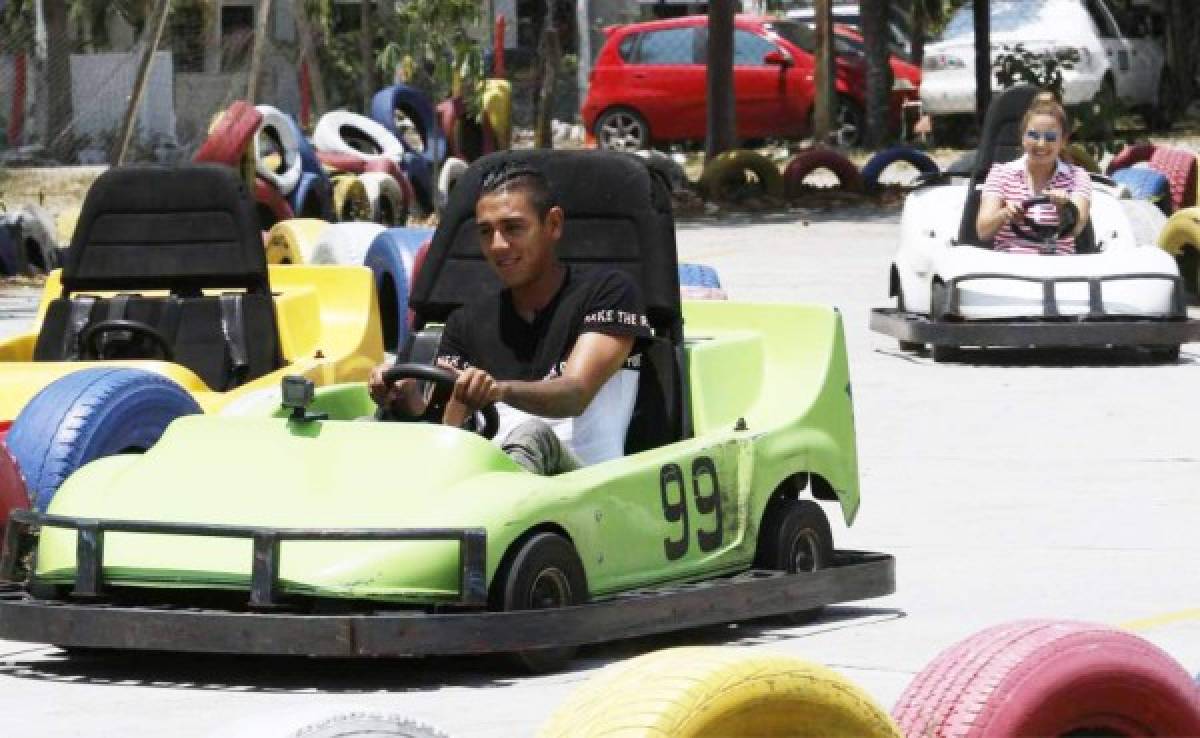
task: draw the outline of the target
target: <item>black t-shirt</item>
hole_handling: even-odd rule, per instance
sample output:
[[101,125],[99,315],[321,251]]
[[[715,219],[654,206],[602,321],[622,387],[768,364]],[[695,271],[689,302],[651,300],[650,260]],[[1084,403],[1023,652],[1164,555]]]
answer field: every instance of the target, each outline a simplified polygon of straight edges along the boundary
[[[505,289],[465,304],[451,314],[445,325],[437,357],[460,369],[470,366],[483,369],[499,380],[535,381],[560,375],[579,335],[588,332],[643,338],[651,336],[643,299],[637,284],[623,272],[611,269],[585,269],[568,265],[562,286],[547,306],[528,323],[513,307],[511,290]],[[625,362],[625,368],[637,370],[640,366],[640,339]]]

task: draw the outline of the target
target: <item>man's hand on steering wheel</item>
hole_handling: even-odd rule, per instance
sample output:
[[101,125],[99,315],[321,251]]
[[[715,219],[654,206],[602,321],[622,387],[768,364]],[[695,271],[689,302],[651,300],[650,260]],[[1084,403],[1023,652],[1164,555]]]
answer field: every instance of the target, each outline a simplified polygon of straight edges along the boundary
[[[419,418],[431,422],[447,422],[458,425],[477,413],[482,416],[482,425],[477,431],[486,438],[492,438],[498,429],[498,415],[493,400],[474,405],[458,400],[453,396],[459,392],[458,387],[463,374],[449,367],[420,364],[399,364],[382,371],[380,378],[381,394],[385,399],[391,396],[393,386],[405,378],[429,381],[435,385],[435,390],[429,398],[424,412]],[[492,388],[480,396],[478,388],[487,386],[481,379],[472,375],[468,377],[469,381],[462,383],[471,393],[463,396],[473,400],[488,396],[495,388],[495,380],[480,370],[472,370],[482,374],[490,380]],[[373,398],[377,391],[369,380]]]

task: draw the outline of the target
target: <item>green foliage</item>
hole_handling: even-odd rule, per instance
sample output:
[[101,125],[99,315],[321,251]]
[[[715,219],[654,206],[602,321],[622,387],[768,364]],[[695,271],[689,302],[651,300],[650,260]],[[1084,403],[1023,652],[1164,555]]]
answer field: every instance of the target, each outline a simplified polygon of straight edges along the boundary
[[482,18],[481,4],[476,0],[409,0],[399,6],[384,22],[387,42],[376,58],[380,68],[389,78],[395,69],[400,68],[414,72],[408,83],[425,89],[436,100],[461,92],[472,114],[477,116],[481,106],[481,90],[478,83],[486,76],[479,42],[468,36],[467,29],[477,27]]
[[1001,46],[1002,52],[993,61],[993,72],[1000,86],[1005,89],[1023,83],[1031,84],[1037,87],[1054,92],[1055,96],[1061,99],[1063,82],[1062,70],[1071,69],[1081,60],[1078,50],[1071,48],[1064,48],[1051,51],[1034,51],[1027,48],[1021,42],[1012,46],[1006,45]]
[[32,50],[34,41],[33,29],[34,25],[34,5],[33,0],[10,0],[0,13],[0,34],[3,38],[7,51],[11,53],[19,49]]

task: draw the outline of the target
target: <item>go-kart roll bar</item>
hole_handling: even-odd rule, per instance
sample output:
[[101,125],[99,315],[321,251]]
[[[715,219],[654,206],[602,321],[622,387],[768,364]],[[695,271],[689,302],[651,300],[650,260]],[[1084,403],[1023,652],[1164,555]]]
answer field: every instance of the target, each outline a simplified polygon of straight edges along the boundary
[[458,541],[460,550],[459,599],[454,604],[475,607],[485,606],[487,601],[486,576],[486,531],[482,528],[344,529],[320,528],[282,528],[77,518],[17,510],[10,514],[0,554],[0,583],[19,583],[21,560],[32,550],[40,529],[45,527],[73,529],[77,531],[76,572],[72,597],[85,599],[102,597],[104,590],[103,564],[105,534],[109,532],[251,539],[254,544],[249,606],[253,609],[268,609],[278,605],[281,546],[282,541]]
[[[955,313],[959,306],[959,284],[966,281],[993,279],[1041,283],[1043,292],[1043,317],[1052,318],[1062,317],[1057,307],[1056,285],[1063,283],[1087,283],[1089,291],[1089,319],[1096,319],[1108,316],[1104,308],[1102,286],[1104,282],[1134,280],[1164,280],[1172,282],[1172,315],[1185,316],[1186,312],[1182,278],[1178,275],[1163,273],[1128,273],[1100,276],[1070,276],[1038,277],[1000,273],[983,272],[960,275],[950,278],[946,284],[948,290],[945,313]],[[932,319],[942,318],[931,314]]]

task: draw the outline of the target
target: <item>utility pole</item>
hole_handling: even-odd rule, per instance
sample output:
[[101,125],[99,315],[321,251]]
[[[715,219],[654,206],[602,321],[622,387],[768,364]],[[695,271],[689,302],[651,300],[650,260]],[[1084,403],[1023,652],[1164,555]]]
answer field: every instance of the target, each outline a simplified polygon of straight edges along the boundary
[[712,0],[709,5],[707,64],[707,120],[706,159],[710,160],[722,153],[736,148],[736,102],[734,86],[733,66],[734,5],[733,0]]
[[976,116],[978,130],[982,131],[986,112],[990,104],[991,90],[990,12],[990,0],[975,0],[973,5],[975,50]]
[[833,123],[833,106],[836,100],[834,50],[832,40],[832,9],[831,0],[814,0],[814,14],[816,39],[815,56],[815,100],[813,118],[813,141],[820,143],[828,141]]

